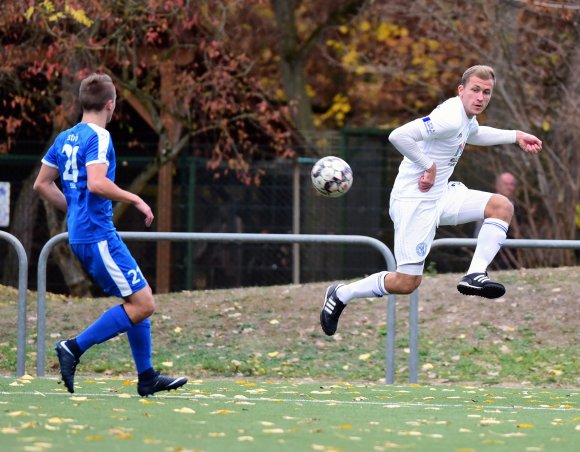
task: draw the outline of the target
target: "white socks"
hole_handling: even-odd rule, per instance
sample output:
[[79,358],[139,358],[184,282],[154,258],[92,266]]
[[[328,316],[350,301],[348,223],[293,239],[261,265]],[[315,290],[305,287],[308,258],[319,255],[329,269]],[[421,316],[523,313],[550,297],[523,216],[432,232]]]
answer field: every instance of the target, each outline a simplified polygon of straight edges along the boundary
[[477,239],[477,244],[474,255],[469,268],[466,274],[477,273],[484,273],[491,262],[499,251],[505,240],[509,224],[505,221],[493,218],[488,218],[484,220]]
[[385,277],[388,273],[387,271],[384,271],[370,275],[361,280],[345,285],[338,287],[336,294],[339,300],[345,304],[346,304],[351,300],[355,298],[380,297],[388,294],[388,293],[384,286],[384,281]]

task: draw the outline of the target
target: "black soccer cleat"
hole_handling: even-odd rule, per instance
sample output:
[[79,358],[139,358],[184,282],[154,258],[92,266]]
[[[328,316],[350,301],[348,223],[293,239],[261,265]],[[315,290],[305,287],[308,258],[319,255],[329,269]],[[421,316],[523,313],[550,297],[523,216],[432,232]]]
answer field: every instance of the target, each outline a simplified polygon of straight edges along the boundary
[[473,296],[478,296],[490,299],[499,298],[505,294],[505,287],[499,283],[491,281],[486,272],[482,273],[472,273],[464,276],[457,286],[457,290],[464,295]]
[[58,358],[62,380],[69,393],[74,393],[74,378],[77,364],[80,362],[69,349],[66,345],[66,340],[61,340],[55,344],[54,348]]
[[137,389],[138,393],[141,397],[147,397],[157,392],[175,390],[187,383],[188,379],[184,377],[178,377],[176,378],[163,375],[158,371],[157,371],[154,378],[144,381],[139,381]]
[[326,335],[330,336],[334,335],[337,329],[339,318],[346,305],[339,300],[336,294],[336,290],[342,285],[331,285],[326,290],[324,303],[320,315],[320,322],[322,329]]

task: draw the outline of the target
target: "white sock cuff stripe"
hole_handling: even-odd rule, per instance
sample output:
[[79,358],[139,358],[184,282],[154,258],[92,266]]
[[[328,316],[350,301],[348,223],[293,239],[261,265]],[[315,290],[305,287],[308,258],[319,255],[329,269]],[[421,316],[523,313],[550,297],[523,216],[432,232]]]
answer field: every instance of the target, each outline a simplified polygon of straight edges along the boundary
[[390,272],[386,271],[383,271],[378,273],[378,286],[381,292],[381,294],[377,296],[389,295],[389,293],[386,288],[384,282],[386,275]]
[[507,233],[510,224],[502,220],[494,218],[486,218],[483,223],[484,225],[489,224],[489,225],[497,227],[506,233]]

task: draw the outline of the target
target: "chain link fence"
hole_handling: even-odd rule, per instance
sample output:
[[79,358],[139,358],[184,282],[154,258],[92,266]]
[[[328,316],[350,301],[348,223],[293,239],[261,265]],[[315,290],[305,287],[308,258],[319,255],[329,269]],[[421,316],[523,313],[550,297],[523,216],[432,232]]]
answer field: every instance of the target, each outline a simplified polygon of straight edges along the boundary
[[[321,154],[315,158],[300,158],[296,161],[278,160],[260,163],[265,173],[259,186],[245,186],[232,175],[217,178],[206,169],[204,160],[185,158],[176,167],[175,180],[180,182],[175,194],[178,207],[173,230],[199,232],[290,233],[313,234],[352,234],[370,236],[389,244],[392,240],[392,225],[387,213],[388,196],[401,156],[387,144],[388,131],[360,131],[356,130],[333,135],[317,136],[316,146]],[[296,281],[295,261],[297,265],[299,282],[310,282],[359,277],[363,274],[376,271],[384,266],[381,257],[370,250],[347,246],[264,244],[189,244],[172,246],[173,264],[172,289],[191,289],[286,284]],[[310,181],[310,170],[315,161],[325,155],[338,155],[348,161],[354,172],[354,184],[348,194],[340,198],[325,198],[314,190]]]
[[[259,185],[245,185],[232,174],[218,176],[208,169],[206,161],[184,153],[174,164],[172,232],[194,232],[340,234],[364,235],[378,239],[393,249],[393,226],[388,214],[388,201],[401,156],[387,141],[389,130],[375,129],[348,129],[338,132],[319,133],[308,137],[318,153],[317,157],[256,162],[265,172]],[[267,285],[351,279],[383,269],[384,265],[381,256],[371,250],[345,245],[228,244],[172,243],[170,269],[172,291]],[[345,159],[353,169],[354,183],[348,194],[339,198],[326,198],[315,192],[310,180],[310,170],[317,159],[326,155],[336,155]],[[11,215],[16,213],[15,203],[25,183],[34,175],[41,156],[19,155],[0,155],[0,181],[11,183]],[[152,157],[129,157],[132,151],[117,143],[118,165],[117,183],[125,188],[150,162]],[[40,208],[29,226],[35,232],[29,257],[30,269],[29,287],[34,288],[38,253],[49,237],[44,210]],[[155,243],[131,242],[129,246],[154,289],[155,282],[157,249]],[[117,223],[118,231],[144,231],[140,212],[129,208]],[[52,261],[48,264],[48,291],[67,293],[61,272]],[[6,249],[1,278],[5,284],[13,284],[11,269],[16,268],[15,257]],[[470,257],[468,253],[460,260],[458,256],[443,256],[441,271],[460,271],[451,264],[456,261],[461,268]],[[141,196],[155,208],[157,188],[154,178]],[[429,258],[437,259],[436,253]]]

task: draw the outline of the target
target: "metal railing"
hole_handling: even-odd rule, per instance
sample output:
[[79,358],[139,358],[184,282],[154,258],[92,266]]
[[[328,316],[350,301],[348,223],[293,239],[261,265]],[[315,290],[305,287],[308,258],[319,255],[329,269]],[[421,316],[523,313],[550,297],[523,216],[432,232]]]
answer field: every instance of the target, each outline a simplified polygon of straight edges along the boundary
[[[389,271],[394,271],[396,267],[394,256],[385,244],[371,237],[354,235],[253,234],[225,233],[119,232],[122,238],[128,240],[155,241],[159,240],[170,241],[240,242],[281,243],[316,243],[339,244],[359,244],[372,246],[382,254]],[[45,371],[46,349],[46,270],[48,257],[55,246],[68,238],[68,233],[62,233],[50,239],[43,248],[40,254],[38,265],[37,342],[37,376],[43,376]],[[418,319],[419,305],[419,288],[409,296],[409,383],[418,383],[419,351],[419,323]],[[387,301],[386,373],[386,384],[393,384],[395,379],[395,340],[396,318],[396,296],[389,295]],[[506,248],[547,248],[580,249],[580,240],[547,240],[525,239],[508,239],[502,246]],[[434,240],[430,249],[441,247],[476,247],[477,239],[446,238]],[[25,335],[19,330],[19,342],[25,346]],[[19,326],[23,317],[25,326],[26,320],[19,307]],[[18,304],[24,306],[25,314],[26,302],[24,297],[24,302]],[[24,370],[24,356],[22,362],[20,369]]]
[[[394,256],[388,247],[382,242],[372,237],[355,235],[326,235],[304,234],[258,234],[236,233],[189,233],[167,232],[119,232],[120,236],[127,240],[156,241],[160,240],[169,241],[237,242],[244,243],[256,242],[265,243],[302,243],[351,244],[367,245],[375,248],[383,255],[388,271],[394,271],[396,267]],[[68,238],[68,233],[62,233],[53,237],[46,243],[41,251],[38,262],[37,311],[37,376],[44,376],[45,372],[46,350],[46,273],[48,257],[55,246]],[[394,295],[389,295],[387,301],[386,373],[386,384],[393,384],[395,372],[395,337],[396,299]]]
[[17,331],[17,363],[16,376],[22,376],[25,372],[26,346],[26,328],[27,318],[26,314],[27,308],[27,291],[28,269],[28,261],[24,247],[18,239],[12,235],[0,230],[0,238],[9,242],[13,247],[17,253],[19,270],[18,273],[18,308]]
[[[419,295],[419,289],[410,294],[409,315],[409,343],[410,355],[409,359],[410,383],[417,383],[418,377],[418,366],[419,356],[418,351],[419,333],[418,329]],[[529,239],[506,239],[503,245],[504,248],[548,248],[571,249],[580,249],[580,240],[551,240]],[[430,250],[441,247],[475,247],[477,243],[477,238],[446,238],[434,240]]]

